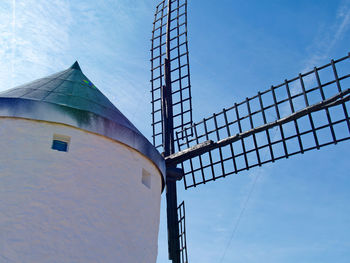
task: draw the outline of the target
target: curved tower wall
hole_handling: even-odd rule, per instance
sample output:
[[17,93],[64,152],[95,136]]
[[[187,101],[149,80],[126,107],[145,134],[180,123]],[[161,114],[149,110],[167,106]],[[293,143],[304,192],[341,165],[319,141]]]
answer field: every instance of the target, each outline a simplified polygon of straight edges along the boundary
[[[0,196],[0,257],[11,262],[136,262],[156,262],[161,193],[162,185],[160,172],[148,158],[131,148],[108,138],[65,125],[39,121],[35,121],[16,118],[0,118]],[[53,137],[69,139],[68,152],[52,150]]]

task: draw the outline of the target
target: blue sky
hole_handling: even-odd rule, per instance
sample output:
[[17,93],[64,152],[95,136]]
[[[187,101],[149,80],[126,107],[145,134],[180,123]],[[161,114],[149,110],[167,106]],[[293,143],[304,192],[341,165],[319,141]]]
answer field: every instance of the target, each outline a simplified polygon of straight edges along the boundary
[[[220,180],[185,191],[179,183],[179,202],[185,199],[187,219],[187,238],[190,262],[243,262],[247,263],[264,262],[350,262],[350,212],[349,141],[338,145],[311,152]],[[193,1],[189,0],[189,44],[194,114],[194,120],[198,120],[257,93],[315,66],[328,63],[330,59],[344,57],[350,50],[350,0],[238,1]],[[91,0],[81,1],[55,0],[51,1],[37,0],[16,1],[6,0],[0,2],[0,62],[0,91],[67,68],[77,59],[84,72],[147,137],[151,136],[149,50],[154,8],[158,1],[144,0]],[[165,207],[163,199],[161,218],[158,262],[167,262]]]

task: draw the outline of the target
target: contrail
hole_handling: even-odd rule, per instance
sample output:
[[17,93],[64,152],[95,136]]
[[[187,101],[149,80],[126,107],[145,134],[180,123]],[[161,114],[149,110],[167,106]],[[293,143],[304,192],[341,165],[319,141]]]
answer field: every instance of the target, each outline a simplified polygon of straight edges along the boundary
[[11,70],[11,87],[15,86],[14,85],[14,68],[15,58],[16,40],[16,0],[13,0],[12,3],[12,32],[13,30],[12,39],[12,53]]

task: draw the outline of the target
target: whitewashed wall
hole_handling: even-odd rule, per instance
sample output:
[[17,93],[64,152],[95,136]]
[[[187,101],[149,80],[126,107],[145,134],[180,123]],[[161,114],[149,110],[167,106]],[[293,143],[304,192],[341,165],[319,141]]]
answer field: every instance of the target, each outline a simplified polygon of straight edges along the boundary
[[[0,262],[85,262],[105,262],[149,263],[156,262],[160,207],[161,178],[158,170],[149,160],[137,152],[123,145],[106,138],[63,125],[9,118],[0,118]],[[71,136],[68,152],[61,152],[51,149],[53,133]],[[142,168],[151,173],[151,188],[146,187],[142,182]]]

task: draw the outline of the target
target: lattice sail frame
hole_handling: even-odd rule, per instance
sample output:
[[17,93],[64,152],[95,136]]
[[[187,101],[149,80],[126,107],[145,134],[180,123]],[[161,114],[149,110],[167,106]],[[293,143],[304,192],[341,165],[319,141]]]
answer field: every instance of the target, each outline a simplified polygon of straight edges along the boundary
[[[184,181],[186,189],[258,166],[300,153],[350,139],[350,123],[348,110],[350,106],[350,53],[345,57],[331,62],[321,67],[316,67],[311,71],[272,87],[228,108],[185,129],[181,132],[193,134],[182,139],[178,138],[178,148],[180,152],[168,158],[166,162],[174,164],[181,164],[185,174]],[[182,134],[176,133],[182,138]]]
[[[187,0],[171,0],[170,23],[170,60],[171,76],[173,117],[174,123],[174,132],[185,129],[188,126],[192,125],[192,112],[191,89],[190,79],[189,58],[187,32]],[[163,137],[161,92],[161,88],[165,85],[164,74],[164,60],[166,57],[166,36],[168,16],[168,0],[163,0],[156,8],[155,16],[153,24],[151,55],[151,77],[152,113],[153,145],[158,148],[163,147]]]
[[186,236],[185,214],[185,209],[184,200],[178,207],[178,218],[179,230],[180,252],[180,259],[181,263],[188,263],[187,247]]

